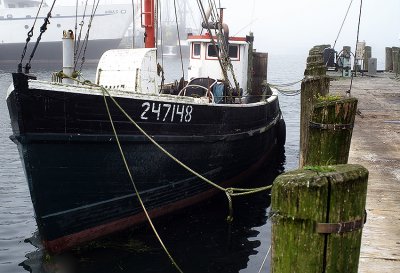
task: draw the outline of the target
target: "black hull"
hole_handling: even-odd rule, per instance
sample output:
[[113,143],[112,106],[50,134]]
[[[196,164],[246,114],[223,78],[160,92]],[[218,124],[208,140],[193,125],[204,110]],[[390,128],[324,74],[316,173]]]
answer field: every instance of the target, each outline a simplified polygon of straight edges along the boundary
[[[17,144],[24,165],[37,220],[39,231],[48,250],[55,252],[144,221],[145,219],[120,155],[104,104],[103,96],[78,93],[71,93],[28,88],[23,76],[15,73],[14,80],[16,88],[7,99],[13,130],[12,138]],[[139,121],[139,125],[167,150],[191,168],[213,181],[224,186],[234,184],[245,178],[270,156],[272,150],[278,141],[278,122],[280,118],[279,104],[277,99],[270,103],[246,107],[191,105],[190,117],[177,118],[173,121],[157,121],[157,114],[143,117],[143,104],[161,102],[128,98],[116,98],[133,119]],[[201,201],[218,191],[185,170],[151,143],[112,105],[112,115],[135,182],[146,207],[153,216],[162,215]],[[177,110],[190,105],[176,104]]]
[[[41,42],[38,47],[36,51],[33,59],[41,61],[57,61],[62,62],[62,42],[60,41],[58,42]],[[122,39],[105,39],[103,40],[90,40],[88,44],[87,49],[85,53],[85,59],[94,60],[98,60],[106,50],[113,49],[118,48],[118,47]],[[0,62],[5,61],[19,61],[21,57],[25,43],[14,43],[4,44],[0,43]],[[27,52],[25,57],[27,61],[28,60],[34,46],[34,42],[29,42]],[[82,54],[80,57],[82,58]]]

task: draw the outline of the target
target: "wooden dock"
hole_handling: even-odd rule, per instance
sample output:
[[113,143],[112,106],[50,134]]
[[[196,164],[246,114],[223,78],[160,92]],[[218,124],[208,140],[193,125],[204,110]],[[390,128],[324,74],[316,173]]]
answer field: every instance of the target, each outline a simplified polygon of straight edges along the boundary
[[[350,95],[359,99],[358,108],[350,151],[349,164],[361,164],[370,171],[367,197],[367,222],[363,230],[359,269],[359,273],[392,272],[400,272],[400,79],[396,79],[395,74],[391,73],[378,73],[374,77],[364,76],[354,77]],[[341,78],[331,82],[330,93],[343,93],[350,88],[350,78]]]

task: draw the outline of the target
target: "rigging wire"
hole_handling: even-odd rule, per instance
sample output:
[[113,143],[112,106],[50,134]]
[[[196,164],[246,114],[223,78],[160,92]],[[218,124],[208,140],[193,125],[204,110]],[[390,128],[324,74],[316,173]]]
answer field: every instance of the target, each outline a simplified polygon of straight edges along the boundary
[[162,68],[164,67],[163,58],[164,54],[163,49],[163,32],[162,15],[162,11],[161,0],[158,0],[159,10],[159,25],[160,35],[161,51],[161,64]]
[[[177,11],[176,0],[174,0],[174,5],[175,17],[176,27],[178,38],[179,49],[180,53],[181,67],[182,71],[183,79],[185,79],[185,76],[183,63],[182,52],[181,43],[179,27],[178,20]],[[185,16],[185,13],[182,15]]]
[[26,53],[28,44],[30,42],[31,38],[33,35],[33,31],[37,20],[44,0],[42,0],[39,6],[39,8],[36,15],[34,22],[31,28],[28,32],[27,34],[26,43],[25,45],[22,53],[20,62],[18,66],[18,72],[22,72],[22,63]]
[[[359,41],[359,37],[360,23],[361,19],[362,9],[363,0],[361,0],[360,3],[359,16],[358,20],[357,35],[356,42],[356,46],[355,48],[357,49],[357,46]],[[356,74],[357,70],[356,62],[357,60],[357,51],[356,49],[354,57],[354,71]],[[351,95],[351,91],[353,82],[353,78],[354,76],[352,72],[350,87],[348,91],[348,95],[350,96]]]
[[224,64],[231,72],[232,76],[237,92],[240,92],[239,84],[237,81],[236,76],[234,72],[233,66],[229,56],[229,38],[228,36],[228,41],[223,40],[225,39],[222,34],[223,33],[222,28],[222,22],[221,18],[218,17],[218,11],[215,0],[212,0],[214,1],[209,0],[209,4],[212,5],[213,2],[213,6],[215,10],[216,16],[217,16],[215,21],[218,23],[218,31],[217,36],[218,42],[221,46],[220,47],[223,57]]
[[218,10],[216,6],[215,1],[213,2],[210,0],[208,0],[209,6],[211,9],[211,17],[213,22],[218,22],[219,18],[218,14]]
[[135,49],[135,22],[134,24],[135,18],[135,9],[134,0],[131,1],[132,5],[132,45],[131,45],[133,50],[134,47]]
[[77,28],[78,24],[78,0],[76,0],[75,13],[75,19],[74,36],[74,62],[74,64],[76,60],[75,59],[75,51],[77,44],[76,35],[78,27]]
[[[237,35],[241,32],[246,28],[249,26],[251,27],[251,26],[254,22],[258,20],[258,18],[254,18],[256,19],[251,20],[249,24],[248,22],[248,24],[244,26],[240,29],[233,35],[232,36],[232,37],[236,37],[236,35]],[[250,31],[251,33],[251,29],[250,27]]]
[[256,20],[254,19],[255,9],[255,0],[253,0],[253,4],[251,18],[252,19],[249,25],[250,25],[250,33],[252,30],[252,23]]
[[[158,17],[159,28],[157,32],[157,35],[160,35],[160,39],[161,57],[161,66],[157,61],[157,73],[160,77],[161,75],[161,85],[160,90],[162,90],[164,85],[165,80],[164,71],[164,63],[163,42],[163,38],[162,19],[162,12],[161,0],[158,0],[157,3],[157,10],[159,10]],[[156,51],[158,55],[158,48]],[[158,37],[157,40],[158,42]]]
[[85,55],[88,43],[89,43],[89,36],[92,23],[93,20],[97,10],[100,0],[97,0],[96,6],[95,4],[96,0],[93,1],[92,12],[89,21],[88,26],[85,37],[84,43],[84,47],[80,48],[82,52],[82,48],[83,48],[83,51],[81,63],[80,67],[79,72],[82,71],[83,66],[85,62]]
[[[227,72],[222,62],[220,57],[218,55],[218,60],[222,71],[225,82],[230,86],[231,86],[231,84],[228,77]],[[210,35],[210,38],[215,50],[215,52],[218,52],[218,48],[212,34],[212,32],[209,25],[207,21],[206,20],[204,21],[207,26],[207,30]],[[204,8],[203,4],[202,4],[201,0],[197,0],[199,4],[200,10],[202,12],[205,19],[207,18]]]
[[86,11],[88,3],[88,0],[86,0],[84,8],[84,13],[83,11],[82,19],[79,25],[80,25],[80,29],[78,37],[76,40],[76,45],[74,55],[74,70],[76,70],[76,66],[79,58],[80,58],[80,51],[78,56],[78,50],[79,52],[81,38],[83,27],[85,20],[84,22],[86,15]]
[[[197,0],[196,2],[200,11],[200,15],[203,23],[204,21],[206,24],[206,18],[204,14],[203,16],[203,12],[201,12],[202,9],[199,3],[201,1]],[[205,28],[201,28],[200,36],[201,34],[202,36],[203,30]]]
[[47,29],[47,25],[50,24],[51,13],[53,9],[56,2],[56,0],[54,0],[52,5],[46,17],[45,17],[43,25],[40,28],[40,33],[38,37],[34,47],[30,55],[28,63],[25,66],[25,73],[29,73],[29,71],[31,67],[31,61],[33,58],[39,44],[41,40],[41,38],[43,34]]
[[349,11],[352,4],[353,0],[350,1],[352,2],[350,2],[344,18],[342,22],[341,26],[339,30],[333,46],[333,50],[334,49],[340,34],[342,30],[343,26],[345,22]]

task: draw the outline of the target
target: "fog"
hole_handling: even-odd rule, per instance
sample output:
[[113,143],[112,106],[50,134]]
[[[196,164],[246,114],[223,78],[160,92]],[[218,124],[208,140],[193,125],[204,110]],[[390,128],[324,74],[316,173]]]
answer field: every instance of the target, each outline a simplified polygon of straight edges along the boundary
[[[244,34],[251,29],[255,34],[256,38],[255,43],[256,47],[262,50],[266,50],[272,53],[288,53],[293,51],[310,49],[313,45],[322,44],[329,44],[333,46],[351,0],[266,0],[230,1],[221,1],[221,5],[229,7],[225,14],[226,21],[232,30],[239,29],[255,20],[253,24],[243,30],[240,34]],[[359,40],[371,46],[373,52],[380,51],[384,52],[384,46],[400,46],[400,0],[364,0],[363,2],[360,26]],[[353,0],[351,7],[335,48],[340,49],[344,45],[349,45],[354,49],[356,42],[357,29],[360,6],[360,0]]]
[[[334,44],[336,38],[351,0],[226,0],[215,0],[216,4],[225,8],[224,21],[230,26],[230,34],[238,36],[245,35],[252,31],[255,36],[255,47],[260,51],[264,51],[274,54],[294,54],[298,52],[307,52],[313,46],[319,44]],[[380,58],[384,57],[384,47],[400,46],[400,0],[363,0],[359,39],[361,41],[365,41],[367,45],[372,46],[372,56]],[[335,47],[339,51],[345,45],[351,46],[353,51],[356,43],[357,26],[361,0],[353,0],[349,13]],[[196,0],[186,0],[186,4],[191,4],[191,9],[194,13],[198,11]],[[107,3],[132,3],[132,0],[100,0]],[[161,0],[161,4],[165,3],[172,0]],[[62,0],[61,3],[71,3],[71,1]],[[192,18],[199,15],[188,15]],[[134,4],[141,1],[133,0]],[[204,5],[209,1],[203,0]],[[175,0],[181,2],[185,0]]]

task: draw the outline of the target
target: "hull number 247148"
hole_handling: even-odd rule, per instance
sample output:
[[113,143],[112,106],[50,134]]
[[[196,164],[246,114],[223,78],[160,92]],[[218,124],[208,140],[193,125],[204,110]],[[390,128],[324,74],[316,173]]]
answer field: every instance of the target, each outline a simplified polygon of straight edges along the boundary
[[187,123],[191,121],[192,117],[193,107],[190,105],[183,105],[166,103],[148,102],[144,102],[142,105],[143,110],[141,116],[141,120],[156,119],[157,121],[170,122],[185,122]]

